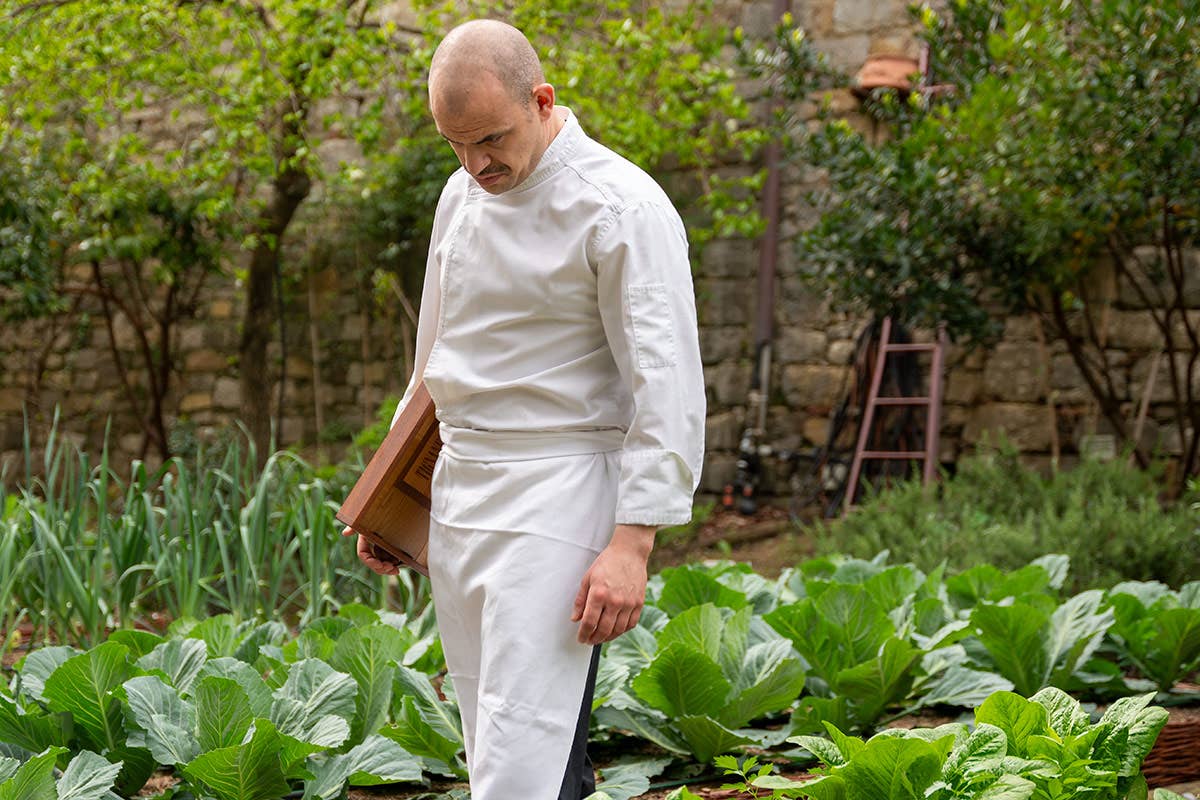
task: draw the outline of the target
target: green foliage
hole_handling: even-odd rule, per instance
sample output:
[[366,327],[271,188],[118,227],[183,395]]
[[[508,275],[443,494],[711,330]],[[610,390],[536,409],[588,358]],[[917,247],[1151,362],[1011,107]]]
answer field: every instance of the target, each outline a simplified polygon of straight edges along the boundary
[[1026,799],[1034,797],[1047,800],[1085,795],[1098,798],[1146,797],[1146,782],[1139,769],[1167,718],[1165,709],[1147,706],[1153,695],[1126,698],[1113,705],[1095,726],[1077,702],[1058,690],[1046,689],[1028,700],[1005,691],[992,694],[975,713],[975,729],[969,733],[965,725],[947,725],[937,729],[887,730],[866,741],[845,737],[833,726],[828,727],[834,746],[812,736],[790,739],[818,755],[825,766],[825,776],[809,783],[795,785],[800,795],[821,798],[880,797],[943,800],[954,798]]
[[[723,784],[721,789],[741,792],[752,798],[780,798],[799,797],[798,788],[801,784],[789,781],[778,776],[773,776],[774,766],[768,763],[759,765],[757,756],[749,756],[739,764],[738,759],[732,756],[719,756],[712,761],[722,771],[725,776],[740,779]],[[759,790],[769,789],[771,794],[765,794]]]
[[54,773],[56,760],[66,752],[66,748],[49,748],[21,763],[15,759],[0,757],[0,797],[4,800],[108,800],[116,796],[110,791],[121,767],[90,751],[81,751],[73,758],[58,778]]
[[885,608],[876,603],[864,585],[839,584],[826,587],[820,594],[780,608],[765,617],[766,621],[791,641],[810,667],[812,675],[822,681],[824,685],[809,685],[814,694],[801,700],[796,723],[800,730],[820,730],[820,720],[835,719],[840,727],[857,730],[872,724],[886,707],[901,701],[909,694],[921,654],[919,649],[898,636]]
[[61,245],[55,240],[52,208],[56,200],[51,186],[45,185],[45,177],[39,164],[26,165],[9,153],[0,136],[0,322],[48,313],[60,307],[56,291],[62,259]]
[[35,625],[34,639],[48,639],[52,629],[61,641],[83,644],[99,642],[109,630],[156,624],[153,614],[165,612],[168,619],[198,618],[227,611],[246,619],[282,617],[307,623],[347,602],[391,603],[415,617],[428,603],[428,583],[410,574],[393,583],[364,573],[351,541],[343,537],[332,516],[354,473],[348,469],[320,479],[302,459],[285,451],[272,456],[260,470],[253,449],[233,438],[213,454],[201,447],[191,459],[174,458],[156,472],[137,461],[123,478],[103,453],[98,464],[53,432],[37,468],[44,477],[32,480],[5,500],[0,543],[0,622],[26,618]]
[[1155,580],[1180,587],[1200,570],[1200,530],[1195,512],[1183,505],[1165,507],[1157,500],[1162,485],[1156,473],[1134,469],[1121,460],[1105,463],[1089,459],[1070,471],[1055,471],[1044,478],[1022,465],[1012,448],[1004,448],[961,460],[956,473],[944,479],[932,493],[915,480],[869,496],[855,513],[813,531],[821,549],[868,557],[886,549],[898,561],[910,561],[929,571],[943,563],[954,572],[982,563],[1011,571],[1049,552],[1068,555],[1072,573],[1068,589],[1107,588],[1123,580]]
[[804,667],[788,642],[757,616],[776,607],[785,587],[756,576],[747,565],[725,562],[705,567],[684,567],[665,570],[650,580],[647,605],[636,628],[607,646],[600,666],[604,681],[597,691],[596,719],[604,726],[636,733],[672,753],[691,753],[704,762],[719,753],[757,741],[761,743],[778,737],[779,730],[743,727],[761,719],[776,717],[789,708],[804,687]]
[[1154,683],[1160,691],[1168,691],[1178,682],[1200,667],[1200,582],[1191,582],[1175,593],[1161,584],[1128,582],[1116,585],[1107,595],[1116,616],[1110,635],[1127,663]]
[[[950,92],[877,93],[868,106],[894,133],[879,147],[839,119],[812,132],[792,126],[801,158],[828,171],[828,185],[812,199],[822,217],[799,241],[799,257],[809,264],[814,284],[831,292],[838,304],[930,329],[944,322],[952,338],[986,343],[999,332],[993,313],[1036,312],[1051,333],[1062,340],[1103,414],[1122,438],[1128,438],[1128,388],[1118,384],[1106,363],[1101,309],[1117,302],[1150,313],[1161,338],[1146,349],[1165,352],[1175,423],[1184,431],[1200,429],[1194,382],[1196,324],[1185,316],[1194,266],[1190,254],[1200,232],[1200,67],[1195,63],[1193,27],[1200,9],[1194,0],[1149,4],[1134,0],[1067,4],[1054,0],[966,0],[917,12],[932,53],[933,82],[953,86]],[[799,87],[812,86],[814,70],[805,58],[778,63],[776,80]],[[1180,483],[1196,469],[1200,436],[1185,432]],[[1108,297],[1099,287],[1114,276],[1124,298]]]
[[986,649],[997,672],[1012,681],[1017,691],[1028,696],[1049,685],[1075,688],[1074,674],[1084,669],[1100,644],[1113,621],[1112,609],[1101,610],[1103,595],[1098,589],[1075,595],[1057,608],[1042,595],[1021,596],[1008,602],[980,604],[972,610],[970,620],[982,646]]
[[[330,659],[349,668],[348,673],[297,648],[280,647],[275,626],[236,625],[230,617],[213,617],[203,625],[176,624],[168,640],[140,640],[141,654],[114,640],[77,654],[68,647],[34,652],[19,666],[14,698],[0,698],[0,742],[49,755],[51,768],[57,758],[67,769],[59,783],[59,796],[100,797],[91,787],[116,782],[126,797],[139,789],[157,765],[175,768],[189,790],[231,800],[252,797],[273,800],[291,792],[298,781],[305,781],[305,796],[331,799],[342,795],[346,786],[422,780],[421,760],[379,733],[389,721],[387,700],[380,698],[381,686],[389,693],[404,661],[420,659],[423,622],[390,615],[386,619],[367,608],[347,606],[347,616],[322,620],[300,634],[318,636],[336,626],[342,632]],[[0,793],[15,785],[10,763],[0,759],[0,775],[9,770],[11,781],[0,784]],[[31,775],[39,762],[35,759],[21,768]],[[79,753],[69,766],[64,759],[68,752]],[[399,682],[401,692],[409,692],[409,679]],[[446,755],[454,763],[457,748]],[[64,795],[64,786],[80,794]],[[74,725],[60,722],[68,714]]]

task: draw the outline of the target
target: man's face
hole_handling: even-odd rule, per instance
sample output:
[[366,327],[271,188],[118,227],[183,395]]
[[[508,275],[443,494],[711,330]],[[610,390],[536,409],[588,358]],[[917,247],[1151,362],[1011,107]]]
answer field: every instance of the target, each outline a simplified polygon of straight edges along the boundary
[[436,82],[430,89],[431,110],[438,130],[451,145],[462,165],[487,192],[499,195],[517,186],[534,171],[547,143],[541,101],[532,95],[524,105],[518,102],[495,76],[484,71],[468,89],[455,91],[445,89]]

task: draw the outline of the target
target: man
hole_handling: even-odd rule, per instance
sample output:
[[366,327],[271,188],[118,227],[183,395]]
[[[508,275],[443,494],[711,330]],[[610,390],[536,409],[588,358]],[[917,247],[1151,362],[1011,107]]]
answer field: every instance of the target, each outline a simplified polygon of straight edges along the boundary
[[[429,561],[433,597],[450,676],[460,704],[473,800],[574,800],[592,793],[594,782],[585,746],[599,646],[638,624],[645,593],[648,560],[657,527],[688,522],[703,454],[704,396],[686,238],[681,221],[664,193],[644,172],[587,137],[569,110],[558,106],[531,45],[517,29],[496,21],[473,21],[449,32],[432,57],[429,81],[430,108],[438,129],[463,165],[447,182],[436,211],[420,314],[414,377],[401,408],[422,376],[436,405],[444,446],[433,477]],[[397,571],[360,538],[359,556],[381,574]]]

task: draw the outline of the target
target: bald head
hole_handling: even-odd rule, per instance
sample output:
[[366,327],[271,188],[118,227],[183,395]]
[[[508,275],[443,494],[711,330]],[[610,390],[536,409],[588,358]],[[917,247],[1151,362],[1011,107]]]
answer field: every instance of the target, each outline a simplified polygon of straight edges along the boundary
[[450,106],[459,106],[467,102],[472,89],[486,73],[498,80],[513,99],[523,107],[531,102],[533,87],[544,83],[544,75],[537,54],[522,32],[510,25],[496,20],[473,20],[452,29],[437,47],[431,62],[429,86],[431,96],[436,95]]

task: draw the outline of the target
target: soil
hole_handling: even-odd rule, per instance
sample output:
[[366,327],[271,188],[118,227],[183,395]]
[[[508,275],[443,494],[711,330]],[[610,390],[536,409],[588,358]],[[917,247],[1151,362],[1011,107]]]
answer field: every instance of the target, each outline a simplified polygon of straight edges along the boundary
[[814,545],[791,520],[784,509],[764,505],[752,517],[718,508],[699,527],[678,532],[668,531],[661,534],[651,556],[650,566],[652,573],[666,567],[712,560],[729,559],[750,564],[757,572],[768,577],[777,577],[783,569],[813,556]]

